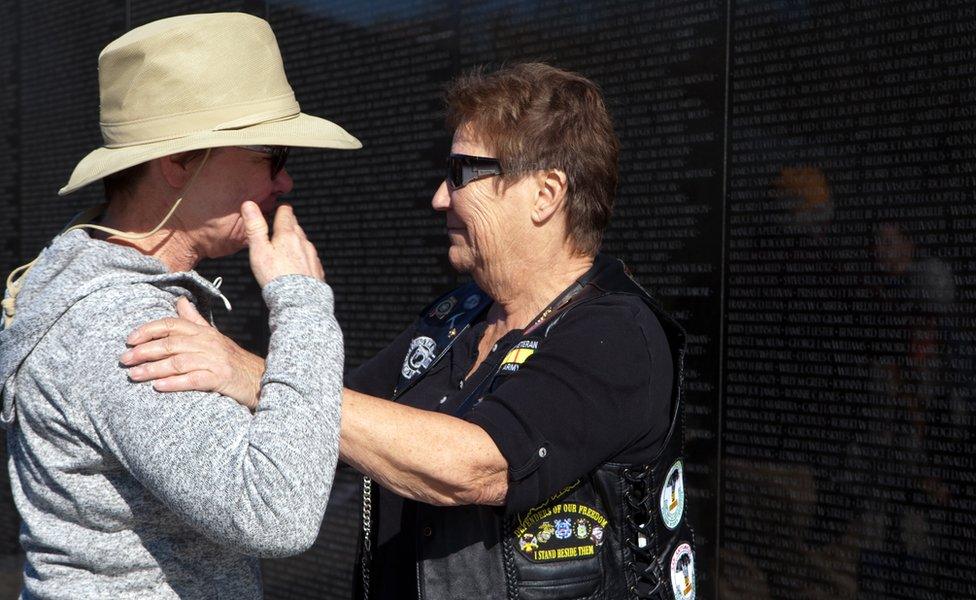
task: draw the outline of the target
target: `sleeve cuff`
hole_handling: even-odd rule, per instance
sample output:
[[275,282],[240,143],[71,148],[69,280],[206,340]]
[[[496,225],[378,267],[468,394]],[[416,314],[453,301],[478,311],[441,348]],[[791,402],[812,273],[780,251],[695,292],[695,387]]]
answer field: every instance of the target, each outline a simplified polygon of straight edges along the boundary
[[535,505],[540,490],[545,487],[540,478],[546,473],[545,469],[540,470],[546,460],[550,460],[550,445],[544,440],[533,440],[524,426],[515,415],[508,411],[501,405],[486,399],[466,416],[466,420],[484,429],[508,463],[509,482],[505,510],[509,513],[523,511]]
[[292,274],[278,277],[266,284],[262,291],[262,296],[266,303],[272,316],[286,308],[311,305],[321,308],[326,307],[332,313],[334,299],[331,287],[324,282],[309,276]]

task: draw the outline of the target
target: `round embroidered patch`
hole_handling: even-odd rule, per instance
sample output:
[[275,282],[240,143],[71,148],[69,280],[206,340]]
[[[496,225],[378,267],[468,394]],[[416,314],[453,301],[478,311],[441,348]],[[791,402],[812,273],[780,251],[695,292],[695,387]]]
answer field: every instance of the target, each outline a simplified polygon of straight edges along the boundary
[[447,316],[457,303],[457,298],[453,296],[442,301],[433,308],[429,314],[429,316],[439,319],[442,319]]
[[693,551],[689,543],[682,543],[674,552],[671,559],[670,569],[672,588],[675,600],[695,600],[696,595]]
[[428,367],[435,357],[436,345],[434,340],[425,336],[420,336],[412,340],[404,361],[401,372],[402,376],[409,379]]
[[476,307],[480,303],[481,299],[477,294],[472,294],[466,298],[463,304],[463,308],[466,310],[470,310]]
[[685,497],[683,477],[683,465],[681,460],[677,460],[670,468],[664,482],[660,497],[660,511],[662,519],[668,529],[675,529],[682,519],[685,503]]

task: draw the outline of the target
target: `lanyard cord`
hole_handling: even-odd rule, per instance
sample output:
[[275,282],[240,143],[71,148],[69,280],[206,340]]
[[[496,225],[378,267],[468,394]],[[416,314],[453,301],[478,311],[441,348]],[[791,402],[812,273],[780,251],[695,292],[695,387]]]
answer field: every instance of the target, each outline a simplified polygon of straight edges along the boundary
[[[595,265],[570,286],[537,315],[523,331],[521,335],[523,339],[527,337],[540,327],[555,317],[562,311],[570,306],[573,300],[590,285],[595,275]],[[457,417],[461,417],[479,401],[490,383],[498,372],[500,363],[504,360],[504,355],[495,358],[484,376],[452,413]]]
[[523,331],[523,335],[529,335],[548,320],[567,307],[572,300],[585,288],[591,283],[597,272],[598,268],[595,259],[594,264],[579,278],[537,315]]

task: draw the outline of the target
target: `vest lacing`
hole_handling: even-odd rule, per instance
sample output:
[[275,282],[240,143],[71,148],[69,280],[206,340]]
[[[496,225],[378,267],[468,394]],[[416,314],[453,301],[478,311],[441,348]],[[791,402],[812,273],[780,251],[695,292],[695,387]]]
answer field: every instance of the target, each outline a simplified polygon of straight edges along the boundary
[[623,469],[622,474],[629,487],[624,493],[623,497],[626,504],[624,520],[625,544],[630,548],[633,558],[625,565],[632,572],[633,582],[628,589],[636,598],[653,598],[664,579],[654,551],[658,547],[657,533],[653,521],[655,517],[655,487],[650,477],[651,469],[650,464],[637,469]]

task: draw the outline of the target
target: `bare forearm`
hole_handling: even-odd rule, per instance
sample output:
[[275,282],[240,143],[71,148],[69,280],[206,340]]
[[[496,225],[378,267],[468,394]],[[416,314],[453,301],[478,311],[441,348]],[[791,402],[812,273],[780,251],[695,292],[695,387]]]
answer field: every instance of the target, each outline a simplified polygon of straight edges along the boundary
[[388,489],[404,497],[434,505],[453,505],[472,504],[503,505],[507,489],[507,463],[487,433],[479,427],[455,417],[405,406],[345,389],[343,399],[340,451],[341,458]]

